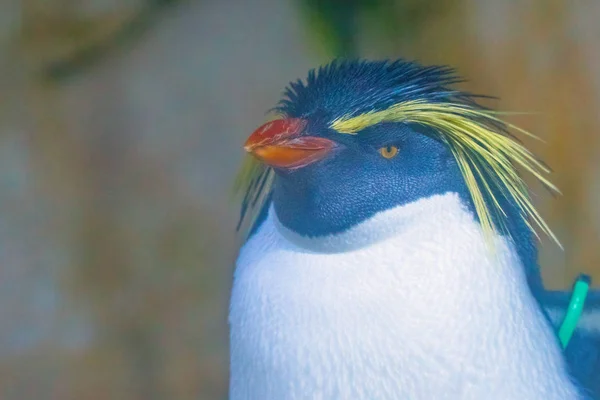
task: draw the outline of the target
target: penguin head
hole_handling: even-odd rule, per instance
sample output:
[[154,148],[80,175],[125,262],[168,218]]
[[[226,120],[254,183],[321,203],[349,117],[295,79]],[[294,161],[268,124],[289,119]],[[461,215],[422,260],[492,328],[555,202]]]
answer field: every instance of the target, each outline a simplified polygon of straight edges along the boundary
[[301,236],[318,237],[342,233],[384,211],[436,195],[455,193],[486,231],[512,236],[531,236],[531,227],[536,224],[547,233],[552,234],[531,203],[527,188],[516,169],[516,165],[523,167],[548,187],[555,189],[545,177],[546,168],[508,134],[507,127],[494,112],[477,105],[477,96],[451,87],[461,80],[450,67],[425,66],[409,61],[357,61],[336,62],[309,72],[307,80],[290,83],[277,107],[278,118],[264,124],[251,134],[244,147],[252,157],[250,172],[246,169],[246,195],[241,216],[268,196],[282,225]]

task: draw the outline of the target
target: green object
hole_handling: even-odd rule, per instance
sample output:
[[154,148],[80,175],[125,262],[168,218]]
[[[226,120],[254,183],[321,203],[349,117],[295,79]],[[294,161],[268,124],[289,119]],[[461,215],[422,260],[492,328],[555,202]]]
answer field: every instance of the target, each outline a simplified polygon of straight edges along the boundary
[[357,24],[360,12],[364,6],[365,0],[302,0],[301,3],[311,26],[310,30],[314,33],[319,44],[325,50],[327,58],[333,57],[352,58],[358,56],[357,41]]
[[572,296],[565,316],[558,333],[559,339],[563,349],[566,348],[575,330],[582,313],[587,295],[589,290],[590,280],[588,277],[583,276],[578,278],[574,286]]

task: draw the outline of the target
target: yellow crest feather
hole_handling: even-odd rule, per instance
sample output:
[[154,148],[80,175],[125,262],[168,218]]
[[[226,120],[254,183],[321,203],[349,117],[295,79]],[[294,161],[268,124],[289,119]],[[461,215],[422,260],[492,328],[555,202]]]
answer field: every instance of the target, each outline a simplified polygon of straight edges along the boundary
[[[336,119],[331,124],[332,128],[341,134],[356,134],[367,127],[384,122],[393,122],[414,123],[433,128],[450,148],[458,164],[471,196],[484,232],[489,239],[492,233],[497,232],[492,213],[499,213],[505,215],[497,200],[491,185],[498,188],[516,203],[527,226],[537,235],[529,220],[550,237],[560,246],[560,243],[534,206],[530,198],[527,186],[517,172],[515,165],[522,167],[550,190],[559,193],[559,191],[544,175],[550,173],[549,169],[540,162],[522,145],[506,134],[502,126],[510,127],[528,136],[536,138],[531,133],[500,120],[495,112],[475,107],[468,104],[444,102],[434,103],[421,100],[414,100],[399,103],[381,111],[374,111],[356,116],[347,116]],[[486,203],[485,194],[491,199],[491,204]],[[493,181],[488,181],[485,177],[490,177]]]

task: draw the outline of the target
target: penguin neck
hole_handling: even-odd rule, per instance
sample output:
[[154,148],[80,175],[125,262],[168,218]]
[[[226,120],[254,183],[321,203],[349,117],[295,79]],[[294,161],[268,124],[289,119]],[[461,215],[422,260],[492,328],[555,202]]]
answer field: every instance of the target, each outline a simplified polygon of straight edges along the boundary
[[[300,271],[308,281],[319,280],[321,274],[329,275],[338,273],[342,276],[352,275],[358,280],[380,270],[392,273],[400,279],[397,287],[402,289],[397,300],[401,301],[404,296],[410,297],[412,292],[417,290],[433,299],[438,299],[441,307],[448,300],[452,301],[470,291],[474,301],[488,302],[489,292],[481,287],[493,291],[496,285],[503,286],[507,282],[519,282],[521,292],[530,296],[525,269],[512,242],[501,236],[494,236],[492,243],[487,242],[480,225],[469,208],[457,193],[437,195],[381,212],[342,233],[316,237],[302,236],[288,229],[278,220],[275,208],[271,206],[264,225],[247,245],[249,252],[259,241],[269,242],[278,255],[286,254],[290,262],[284,264],[293,268],[296,260],[311,259],[315,265],[321,265],[320,269],[309,273],[314,267]],[[415,284],[404,287],[406,282],[415,280]],[[282,268],[276,272],[284,274],[286,267]],[[508,315],[511,310],[505,310],[503,314]],[[266,241],[264,235],[272,236]],[[259,247],[264,250],[264,242]]]
[[322,253],[338,253],[358,250],[390,239],[423,220],[428,218],[426,214],[431,205],[443,196],[435,196],[424,201],[420,201],[377,213],[370,218],[357,224],[342,232],[327,235],[313,236],[300,234],[288,228],[278,219],[275,207],[271,206],[270,212],[273,224],[281,236],[294,245],[311,252]]
[[318,253],[339,253],[359,250],[371,246],[376,246],[380,243],[391,240],[398,240],[398,237],[403,237],[414,228],[433,225],[437,228],[444,221],[457,223],[456,218],[461,216],[461,223],[468,223],[472,227],[479,224],[469,203],[464,201],[463,197],[453,191],[448,193],[436,195],[407,204],[398,206],[382,211],[342,232],[325,235],[308,235],[298,233],[288,228],[278,219],[276,206],[271,205],[268,211],[271,222],[279,234],[293,245],[306,251]]
[[[289,241],[300,248],[310,251],[325,253],[333,253],[351,251],[376,244],[389,239],[407,230],[414,224],[422,224],[430,218],[441,218],[444,214],[448,215],[455,214],[470,215],[475,224],[480,225],[471,199],[464,191],[452,192],[435,195],[411,203],[397,206],[387,210],[376,213],[371,217],[355,225],[340,233],[325,235],[311,235],[298,233],[286,227],[277,217],[277,208],[272,204],[265,209],[264,219],[269,212],[273,217],[272,221],[279,233]],[[505,227],[501,241],[510,243],[524,270],[529,288],[536,298],[542,297],[545,291],[537,262],[537,249],[534,241],[534,237],[526,223],[521,217],[518,208],[502,196],[498,198],[507,217],[506,221],[494,221],[496,225]]]

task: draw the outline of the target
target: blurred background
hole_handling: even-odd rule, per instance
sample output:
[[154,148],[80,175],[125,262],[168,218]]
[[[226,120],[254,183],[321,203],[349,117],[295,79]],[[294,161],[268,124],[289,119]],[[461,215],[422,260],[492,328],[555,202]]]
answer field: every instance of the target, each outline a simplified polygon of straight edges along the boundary
[[238,242],[234,232],[238,210],[231,198],[231,185],[242,158],[241,143],[265,119],[265,111],[277,102],[285,84],[337,55],[357,55],[373,58],[402,57],[430,64],[450,64],[469,80],[463,88],[500,97],[487,105],[506,111],[527,111],[535,114],[511,117],[511,121],[541,136],[546,143],[524,141],[555,170],[554,180],[565,194],[555,199],[540,190],[534,199],[565,246],[564,252],[544,239],[540,258],[545,279],[550,287],[567,288],[579,271],[593,274],[600,285],[600,143],[600,3],[596,0],[467,0],[445,1],[391,0],[1,0],[0,5],[0,399],[226,399],[228,375],[227,305]]

